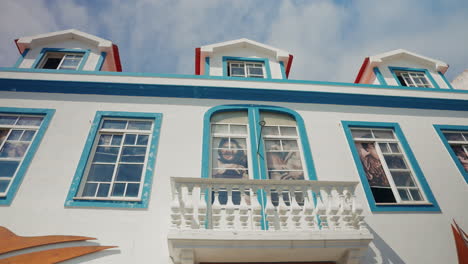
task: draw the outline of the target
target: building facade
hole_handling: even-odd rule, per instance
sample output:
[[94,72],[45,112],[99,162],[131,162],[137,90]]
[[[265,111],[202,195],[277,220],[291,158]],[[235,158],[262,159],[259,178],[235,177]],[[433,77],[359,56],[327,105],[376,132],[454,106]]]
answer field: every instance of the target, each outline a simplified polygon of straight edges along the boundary
[[468,91],[452,87],[444,75],[448,68],[446,63],[403,50],[398,50],[365,58],[354,83],[289,80],[293,54],[245,38],[195,48],[195,75],[171,75],[122,72],[118,49],[112,42],[75,30],[69,30],[16,39],[20,56],[14,67],[0,69],[0,225],[21,236],[70,235],[97,238],[95,242],[76,241],[63,245],[44,243],[38,248],[19,247],[0,256],[0,260],[70,246],[114,246],[118,247],[71,259],[63,263],[331,263],[457,263],[457,251],[450,225],[454,219],[464,231],[468,228],[467,198],[468,166]]

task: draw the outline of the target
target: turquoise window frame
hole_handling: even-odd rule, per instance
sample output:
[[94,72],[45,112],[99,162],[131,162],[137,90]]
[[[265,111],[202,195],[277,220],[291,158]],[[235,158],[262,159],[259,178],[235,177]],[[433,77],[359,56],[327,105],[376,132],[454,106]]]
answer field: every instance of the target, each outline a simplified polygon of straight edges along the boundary
[[107,53],[105,52],[101,52],[101,54],[96,65],[95,70],[96,71],[101,71],[103,64],[107,55]]
[[[76,53],[83,54],[83,57],[79,65],[76,70],[79,71],[83,71],[83,68],[87,61],[90,53],[90,49],[72,49],[52,48],[43,48],[33,64],[31,68],[36,69],[42,61],[47,53],[51,52],[58,53]],[[40,70],[44,70],[53,72],[60,71],[62,70],[57,69],[53,70],[51,69],[38,69]]]
[[29,48],[26,49],[22,52],[24,53],[21,53],[18,59],[13,67],[15,68],[19,68],[19,67],[22,63],[24,60],[24,59],[30,50]]
[[374,73],[379,82],[380,85],[388,85],[386,81],[378,67],[374,67],[373,70]]
[[0,107],[0,114],[32,115],[43,116],[43,120],[41,124],[33,141],[32,141],[28,151],[25,155],[14,177],[6,196],[0,198],[0,205],[10,205],[12,202],[16,194],[27,171],[29,166],[32,161],[37,150],[38,149],[55,112],[55,109],[46,109],[24,108],[18,108]]
[[[254,58],[240,57],[224,56],[222,57],[223,69],[223,76],[228,78],[244,80],[264,80],[268,80],[272,79],[269,60],[265,58]],[[240,77],[234,77],[228,76],[227,65],[228,60],[229,61],[237,61],[252,62],[263,63],[265,70],[265,77],[263,78]]]
[[400,71],[417,72],[421,72],[425,74],[425,75],[429,80],[433,86],[432,88],[421,87],[417,87],[417,88],[430,89],[440,89],[440,88],[436,81],[435,81],[430,73],[427,69],[414,68],[402,67],[398,67],[388,66],[389,69],[395,79],[397,83],[400,87],[409,87],[407,86],[402,85],[400,81],[396,75],[395,71]]
[[[253,179],[268,179],[268,175],[266,165],[258,156],[265,157],[263,144],[260,136],[261,127],[259,123],[260,117],[260,111],[275,112],[290,115],[295,119],[299,137],[301,142],[305,169],[308,175],[309,180],[317,180],[315,168],[303,119],[298,113],[293,110],[284,107],[261,105],[222,105],[211,108],[207,111],[204,116],[203,132],[202,165],[201,178],[210,178],[211,132],[211,117],[215,114],[228,111],[246,111],[248,115],[248,119],[250,144],[250,154],[252,158],[251,170],[253,174]],[[266,207],[266,195],[263,190],[259,190],[257,194],[259,201],[262,207]],[[269,228],[265,217],[263,217],[261,228],[265,230]]]
[[466,171],[448,142],[442,131],[463,131],[468,133],[468,126],[450,125],[433,125],[442,142],[446,148],[448,152],[454,161],[456,165],[463,177],[466,183],[468,183],[468,174]]
[[284,65],[284,63],[285,62],[281,61],[278,63],[280,64],[280,68],[282,77],[282,79],[287,79],[286,73]]
[[[148,207],[153,179],[153,174],[156,161],[158,142],[161,127],[162,113],[121,112],[109,111],[97,111],[92,124],[80,159],[65,202],[65,207],[101,207],[124,208],[146,208]],[[97,135],[99,131],[100,125],[103,119],[111,117],[109,118],[136,119],[150,119],[154,121],[153,133],[151,137],[151,141],[147,162],[144,181],[141,185],[143,189],[140,201],[98,200],[89,200],[75,199],[82,181],[94,144],[97,139]]]
[[442,72],[438,71],[438,73],[445,83],[446,83],[448,88],[453,90],[454,88],[451,84],[446,78],[444,74]]
[[[410,211],[435,212],[440,212],[439,206],[432,192],[414,155],[398,123],[376,122],[350,121],[341,121],[351,152],[367,198],[370,209],[374,212],[406,212]],[[384,204],[377,205],[375,201],[370,187],[367,180],[367,177],[355,146],[353,137],[351,133],[351,128],[387,128],[393,130],[403,149],[405,155],[412,168],[414,173],[420,184],[421,190],[426,196],[428,204]]]

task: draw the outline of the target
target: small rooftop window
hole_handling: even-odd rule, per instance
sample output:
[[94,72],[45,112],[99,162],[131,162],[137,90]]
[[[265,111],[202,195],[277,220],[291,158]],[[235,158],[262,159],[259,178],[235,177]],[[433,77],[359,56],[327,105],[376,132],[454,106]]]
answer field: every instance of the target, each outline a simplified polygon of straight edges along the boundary
[[429,82],[425,73],[424,72],[412,71],[395,71],[396,76],[402,86],[413,87],[422,87],[433,88],[433,87]]
[[80,53],[73,53],[51,52],[47,52],[44,57],[40,63],[37,68],[43,69],[47,69],[70,70],[77,70],[81,63],[83,58],[84,54]]
[[259,62],[236,61],[228,61],[228,76],[235,77],[240,77],[261,78],[265,78],[264,71],[264,64]]

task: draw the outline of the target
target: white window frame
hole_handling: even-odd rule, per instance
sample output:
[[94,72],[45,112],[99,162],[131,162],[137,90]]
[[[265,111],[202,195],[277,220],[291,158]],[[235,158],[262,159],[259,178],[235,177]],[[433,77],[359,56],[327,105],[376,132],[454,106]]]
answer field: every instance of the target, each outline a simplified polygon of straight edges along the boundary
[[1,116],[12,116],[17,117],[15,124],[11,125],[4,124],[0,124],[0,128],[1,130],[5,129],[9,130],[3,142],[0,142],[0,151],[7,141],[8,138],[13,130],[28,130],[35,131],[34,135],[29,142],[28,146],[22,158],[0,158],[0,160],[11,161],[20,161],[13,176],[11,177],[0,177],[0,180],[7,179],[10,181],[7,188],[4,192],[0,192],[0,197],[6,197],[11,187],[14,180],[18,173],[19,168],[22,166],[24,159],[29,151],[30,148],[36,137],[41,126],[44,121],[45,116],[39,116],[43,118],[42,119],[41,123],[37,126],[15,125],[20,119],[22,117],[38,117],[38,115],[16,114],[3,114],[2,112]]
[[[41,69],[45,69],[42,67],[44,67],[46,63],[49,58],[60,58],[61,60],[56,69],[54,70],[78,70],[78,69],[83,61],[85,54],[80,52],[75,53],[65,52],[46,52],[45,56],[44,57],[41,61],[38,68]],[[74,67],[64,66],[62,69],[62,65],[64,61],[65,61],[67,56],[75,56],[73,57],[79,56],[81,57],[79,63]],[[54,69],[49,69],[52,70]]]
[[[425,72],[417,71],[394,70],[394,72],[397,77],[402,77],[398,79],[401,83],[402,79],[405,83],[401,85],[407,84],[406,85],[406,87],[419,87],[430,88],[434,88]],[[417,80],[420,79],[421,81],[422,82],[418,83],[415,81]],[[406,74],[408,76],[407,77],[402,75]],[[408,78],[409,80],[411,83],[408,82]],[[423,80],[425,80],[425,83],[422,81]]]
[[[100,122],[99,128],[95,136],[93,146],[88,160],[86,166],[77,194],[73,199],[76,200],[90,200],[113,201],[142,201],[142,192],[143,192],[149,155],[151,144],[153,144],[152,137],[155,125],[155,120],[148,118],[125,118],[103,117]],[[116,178],[119,164],[127,164],[124,162],[120,162],[120,159],[124,145],[125,135],[127,134],[148,135],[148,141],[146,146],[145,159],[143,164],[142,173],[139,184],[138,197],[111,196],[114,185],[120,182],[116,182]],[[94,156],[95,156],[99,141],[99,139],[102,134],[122,134],[122,139],[119,147],[119,151],[116,159],[111,181],[109,183],[110,185],[107,197],[99,197],[83,196],[83,192],[88,178],[90,169],[93,163]],[[150,130],[138,130],[116,129],[109,129],[101,128],[106,120],[127,121],[127,128],[130,121],[148,121],[152,123]],[[124,193],[125,193],[128,186],[127,184]],[[97,194],[98,190],[97,188],[95,195]]]
[[[263,79],[261,78],[266,78],[266,71],[265,67],[264,62],[252,61],[227,61],[228,67],[228,76],[231,77],[235,77],[256,78]],[[233,75],[232,70],[232,64],[243,64],[244,71],[244,75]],[[248,64],[253,64],[255,69],[256,68],[260,68],[261,67],[254,65],[256,64],[261,65],[262,71],[262,75],[252,74],[250,74],[249,70],[250,68],[246,65]]]
[[[355,138],[353,135],[353,141],[356,143],[374,143],[375,148],[379,157],[380,161],[390,185],[391,189],[396,201],[395,203],[381,203],[375,202],[376,205],[402,205],[406,204],[410,205],[427,204],[431,204],[428,199],[421,185],[412,165],[409,161],[407,155],[396,134],[394,129],[388,128],[360,127],[350,127],[351,136],[353,130],[370,130],[374,138]],[[396,143],[401,153],[408,170],[402,169],[402,170],[411,172],[411,177],[414,182],[415,183],[415,187],[406,187],[403,186],[397,187],[394,181],[393,177],[384,157],[384,155],[379,144],[380,143]],[[416,201],[412,200],[408,201],[404,201],[402,200],[398,191],[398,188],[403,189],[414,189],[416,187],[419,192],[421,196],[422,200],[420,201]],[[391,131],[394,139],[375,138],[373,131],[384,131],[386,132]],[[411,194],[409,191],[408,193],[411,198]],[[397,169],[391,169],[395,171],[399,169]]]

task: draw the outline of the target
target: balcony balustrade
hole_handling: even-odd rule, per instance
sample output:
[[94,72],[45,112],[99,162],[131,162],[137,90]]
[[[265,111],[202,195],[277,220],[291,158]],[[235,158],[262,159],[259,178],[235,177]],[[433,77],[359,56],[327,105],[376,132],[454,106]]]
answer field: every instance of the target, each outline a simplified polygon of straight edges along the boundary
[[315,230],[321,232],[328,231],[352,231],[363,234],[369,233],[365,225],[362,206],[354,194],[358,182],[322,181],[286,180],[263,180],[186,178],[174,177],[172,180],[171,224],[172,228],[178,230],[203,230],[264,231],[268,232],[277,231],[296,231]]

